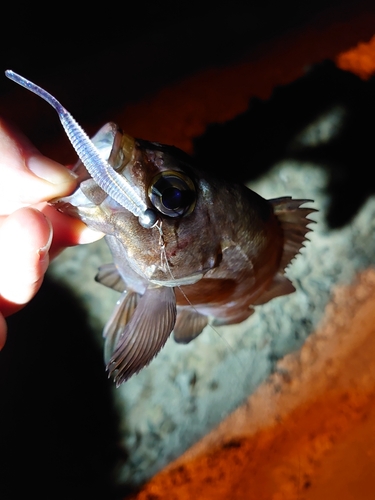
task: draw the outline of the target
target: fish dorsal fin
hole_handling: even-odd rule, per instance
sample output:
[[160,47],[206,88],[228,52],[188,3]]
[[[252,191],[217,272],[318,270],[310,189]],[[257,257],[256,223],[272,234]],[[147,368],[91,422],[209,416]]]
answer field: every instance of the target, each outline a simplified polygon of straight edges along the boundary
[[117,302],[113,312],[104,329],[103,336],[105,338],[104,355],[105,362],[107,365],[114,351],[120,336],[133,315],[138,303],[139,297],[139,293],[124,291]]
[[132,376],[137,373],[151,361],[164,345],[173,329],[176,319],[176,299],[173,287],[149,287],[140,299],[133,315],[119,336],[116,347],[108,363],[107,368],[111,377],[113,377],[117,387]]
[[97,275],[95,276],[95,280],[103,285],[113,289],[117,291],[122,292],[126,289],[126,285],[118,271],[116,265],[112,263],[110,264],[105,264],[99,267]]
[[268,200],[273,206],[274,212],[280,223],[283,231],[284,241],[283,252],[279,268],[279,273],[283,274],[285,269],[294,258],[300,251],[307,239],[306,234],[311,230],[308,225],[315,222],[307,217],[310,214],[317,211],[315,208],[301,208],[301,205],[314,201],[307,199],[293,199],[289,196],[280,198]]
[[252,305],[260,305],[264,304],[274,298],[292,293],[295,291],[295,288],[289,279],[287,279],[284,275],[277,273],[274,277],[271,283],[267,288],[258,298]]
[[177,343],[186,344],[197,337],[202,331],[207,324],[208,320],[207,316],[201,314],[197,312],[188,310],[182,310],[178,312],[176,323],[173,332],[174,339]]

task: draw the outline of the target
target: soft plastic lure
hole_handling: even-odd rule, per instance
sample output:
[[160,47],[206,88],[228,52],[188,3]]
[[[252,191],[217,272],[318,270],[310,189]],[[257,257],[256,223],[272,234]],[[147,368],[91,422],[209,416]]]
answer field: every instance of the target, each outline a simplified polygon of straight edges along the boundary
[[154,211],[147,206],[137,193],[130,185],[124,176],[121,175],[111,167],[81,127],[72,116],[61,104],[57,99],[45,90],[37,85],[11,70],[7,70],[5,74],[8,78],[29,90],[45,100],[55,109],[58,114],[63,127],[71,143],[80,159],[93,179],[104,192],[122,206],[138,218],[141,225],[146,228],[152,228],[157,222],[157,217]]
[[287,197],[266,200],[241,184],[216,178],[195,167],[192,159],[176,148],[127,136],[113,123],[107,124],[90,140],[59,102],[42,89],[12,72],[7,72],[7,76],[46,99],[56,110],[71,141],[81,159],[75,171],[82,175],[80,185],[70,196],[51,201],[56,209],[84,221],[87,226],[104,233],[113,258],[113,263],[101,266],[96,277],[97,281],[122,293],[104,330],[107,370],[118,386],[149,364],[162,348],[172,332],[177,342],[188,343],[198,336],[208,324],[221,325],[241,323],[255,312],[255,308],[277,297],[292,293],[296,289],[285,275],[286,268],[304,246],[311,221],[308,216],[316,210],[302,205],[312,200]]

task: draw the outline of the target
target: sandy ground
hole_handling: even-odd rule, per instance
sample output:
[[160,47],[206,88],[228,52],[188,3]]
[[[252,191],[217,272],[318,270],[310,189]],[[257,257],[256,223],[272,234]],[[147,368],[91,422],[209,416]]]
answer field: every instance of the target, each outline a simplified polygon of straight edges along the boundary
[[[359,274],[350,286],[336,286],[319,326],[298,352],[288,355],[277,364],[275,372],[249,397],[245,404],[235,411],[214,430],[146,484],[134,498],[142,500],[197,498],[211,499],[331,499],[371,499],[375,497],[375,344],[374,327],[375,273],[372,268]],[[359,44],[350,49],[341,45],[336,37],[338,29],[342,35],[343,25],[322,26],[322,39],[337,41],[331,45],[317,44],[314,51],[305,37],[317,38],[307,30],[294,35],[282,43],[293,61],[293,71],[287,72],[285,65],[279,74],[267,78],[268,85],[253,91],[256,96],[267,97],[272,86],[294,78],[304,66],[328,57],[333,59],[340,67],[354,72],[367,79],[375,70],[375,38],[354,36]],[[256,69],[261,73],[270,68],[277,74],[277,62],[281,49],[268,46],[257,61]],[[203,74],[187,83],[201,88],[203,79],[230,78],[231,73],[238,75],[239,67],[226,69],[221,75]],[[215,120],[220,121],[230,117],[217,110]],[[161,93],[163,108],[168,114],[167,98]],[[240,112],[246,97],[239,91],[243,101],[236,104]],[[165,94],[173,109],[173,99],[166,89]],[[309,47],[308,59],[300,47]],[[147,103],[147,110],[152,113],[153,101]],[[354,27],[356,20],[352,19],[353,33],[358,33]],[[244,85],[248,89],[251,84],[248,80]],[[208,97],[208,107],[213,108]],[[252,72],[252,79],[259,81]]]
[[[287,272],[298,288],[295,295],[268,303],[242,325],[215,332],[207,331],[185,349],[170,342],[150,366],[115,392],[113,398],[121,417],[119,428],[128,456],[119,480],[142,487],[129,498],[140,500],[177,499],[362,499],[375,498],[375,485],[374,338],[375,260],[374,230],[375,208],[373,189],[366,176],[366,154],[360,156],[360,150],[372,152],[371,109],[372,86],[369,79],[375,70],[375,9],[363,1],[354,6],[329,10],[283,35],[263,42],[238,60],[202,69],[150,93],[110,114],[110,118],[132,135],[181,147],[188,152],[194,151],[195,138],[205,134],[210,124],[230,121],[246,111],[251,97],[265,101],[253,101],[255,120],[267,116],[264,123],[239,145],[228,129],[230,158],[241,148],[250,154],[253,148],[245,146],[266,136],[272,146],[270,152],[281,148],[260,179],[251,175],[262,163],[266,148],[243,170],[239,160],[238,175],[265,198],[286,195],[312,197],[320,210],[310,243]],[[64,343],[55,343],[55,319],[67,316],[65,303],[45,321],[45,333],[38,348],[22,354],[22,346],[16,344],[17,324],[13,333],[15,356],[10,347],[8,384],[2,394],[8,396],[9,415],[1,409],[10,443],[0,457],[6,474],[11,492],[17,486],[19,454],[32,465],[34,441],[27,441],[37,428],[37,443],[47,459],[29,468],[38,488],[38,470],[47,470],[55,484],[70,486],[81,479],[83,463],[90,485],[95,485],[93,470],[102,470],[104,461],[95,456],[96,437],[115,425],[93,420],[101,405],[111,406],[107,398],[97,398],[98,407],[90,408],[100,385],[85,355],[89,343],[73,320],[70,333],[63,327]],[[98,336],[118,296],[93,282],[96,268],[110,257],[103,242],[85,248],[69,249],[52,265],[52,277],[69,285],[89,311],[92,328]],[[46,118],[44,104],[24,96],[22,89],[12,90],[0,103],[5,115],[14,119],[30,135]],[[356,115],[345,141],[355,149],[348,172],[325,169],[326,158],[324,144],[340,131],[340,119]],[[54,158],[68,161],[72,152],[62,139],[56,116],[51,112],[46,121],[52,126],[41,132],[39,146]],[[56,426],[66,431],[67,455],[54,467],[55,452],[48,444]],[[303,81],[310,68],[326,59],[360,77],[348,82],[345,75],[335,73],[330,66]],[[19,423],[13,415],[23,415],[25,401],[34,409],[36,396],[41,409]],[[344,163],[348,150],[343,142],[326,156]],[[53,350],[53,377],[38,374],[38,367],[50,359]],[[298,156],[300,146],[314,145],[321,158]],[[329,117],[315,125],[315,109],[326,112],[321,102],[330,104]],[[91,113],[83,123],[92,132],[98,124]],[[45,425],[44,416],[52,405],[60,410]],[[75,426],[78,419],[79,429],[70,442],[70,420]],[[19,358],[27,375],[27,384],[18,372]],[[65,413],[79,385],[72,414]],[[92,456],[94,464],[77,448],[85,435],[82,448]],[[342,175],[349,173],[345,192],[342,196]],[[19,411],[13,410],[14,394],[19,394]],[[42,329],[38,313],[35,324],[29,329]],[[342,219],[333,217],[335,205]],[[58,433],[59,450],[65,448]],[[361,191],[355,205],[354,192]],[[322,87],[314,93],[314,82]],[[103,365],[95,365],[102,376]],[[219,157],[224,148],[215,147]]]
[[219,425],[216,429],[169,467],[154,478],[136,497],[140,499],[172,498],[263,499],[369,499],[374,497],[375,481],[374,397],[375,351],[374,320],[375,272],[371,270],[358,277],[358,281],[350,287],[337,288],[320,327],[306,342],[299,352],[286,356],[278,365],[275,373],[249,398],[247,402]]

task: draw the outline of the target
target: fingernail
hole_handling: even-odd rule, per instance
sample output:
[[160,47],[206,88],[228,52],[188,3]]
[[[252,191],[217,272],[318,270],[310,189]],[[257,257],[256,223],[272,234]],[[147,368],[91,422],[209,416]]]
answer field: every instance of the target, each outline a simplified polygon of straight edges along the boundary
[[94,242],[100,239],[105,236],[105,234],[101,232],[86,227],[81,231],[78,242],[80,244],[86,244]]
[[38,177],[51,183],[56,185],[60,184],[69,183],[73,180],[77,179],[78,176],[73,172],[56,162],[44,156],[40,155],[36,156],[32,156],[28,158],[27,163],[28,168]]
[[39,248],[37,252],[39,257],[39,260],[42,261],[46,258],[50,249],[53,237],[53,227],[51,222],[46,216],[45,218],[50,228],[49,235],[48,239],[46,243],[46,244]]

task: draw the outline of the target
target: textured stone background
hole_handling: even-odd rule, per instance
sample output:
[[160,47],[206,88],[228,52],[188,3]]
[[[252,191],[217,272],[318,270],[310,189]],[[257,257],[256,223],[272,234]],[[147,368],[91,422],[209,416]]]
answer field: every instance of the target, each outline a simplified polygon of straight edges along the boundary
[[[243,401],[272,372],[276,361],[288,353],[298,349],[318,325],[335,284],[349,284],[358,271],[366,268],[375,262],[375,248],[373,242],[375,211],[375,202],[373,198],[361,206],[358,213],[353,213],[349,223],[333,230],[327,223],[332,197],[329,191],[329,172],[325,166],[314,158],[302,160],[294,158],[311,147],[314,151],[332,142],[343,132],[351,103],[330,102],[328,108],[316,114],[315,120],[291,137],[290,145],[283,145],[287,151],[270,169],[268,173],[250,184],[251,188],[266,198],[288,195],[298,198],[311,198],[320,212],[311,217],[317,221],[310,236],[310,242],[290,267],[287,274],[297,286],[297,292],[290,296],[277,299],[257,309],[257,313],[240,325],[213,329],[208,326],[203,334],[188,346],[177,345],[171,338],[161,353],[146,369],[115,391],[115,399],[123,415],[122,426],[125,447],[130,456],[120,475],[127,481],[143,481],[203,436]],[[93,245],[68,250],[55,261],[52,267],[52,275],[69,286],[82,298],[98,337],[118,295],[91,281],[99,264],[110,260],[105,244],[100,242]],[[322,79],[331,78],[337,71],[324,65],[316,69]],[[279,89],[280,94],[289,94],[288,89]],[[272,100],[259,106],[272,106]],[[326,159],[334,164],[334,156]]]
[[[103,29],[101,39],[85,38],[86,26],[80,33],[83,55],[72,50],[77,44],[70,35],[55,47],[56,58],[44,67],[43,44],[56,28],[35,34],[34,45],[18,39],[4,54],[1,63],[48,87],[91,133],[106,121],[115,119],[129,134],[176,145],[194,153],[206,167],[233,174],[266,198],[287,195],[311,198],[319,209],[310,242],[287,272],[297,286],[297,293],[268,303],[242,325],[207,330],[189,346],[177,346],[171,339],[153,363],[117,391],[106,379],[101,354],[101,332],[118,295],[92,281],[98,266],[110,258],[104,242],[67,250],[54,262],[42,291],[30,306],[10,320],[10,339],[0,358],[1,411],[0,416],[0,492],[6,498],[19,498],[34,491],[49,497],[88,498],[121,498],[133,486],[143,482],[197,441],[261,386],[283,356],[298,349],[318,326],[335,285],[349,284],[357,273],[375,263],[373,186],[367,180],[366,167],[374,163],[372,131],[367,125],[373,118],[373,82],[338,70],[333,63],[316,64],[327,58],[334,61],[339,53],[362,41],[368,41],[373,33],[373,10],[364,3],[340,3],[339,11],[334,1],[327,11],[318,3],[308,12],[283,4],[283,17],[278,9],[258,11],[246,17],[241,9],[210,12],[188,9],[173,23],[152,11],[143,19],[137,8],[126,36]],[[0,104],[3,115],[14,120],[45,152],[62,161],[73,161],[73,155],[62,134],[56,116],[42,102],[2,80]],[[212,35],[205,44],[207,29]]]

